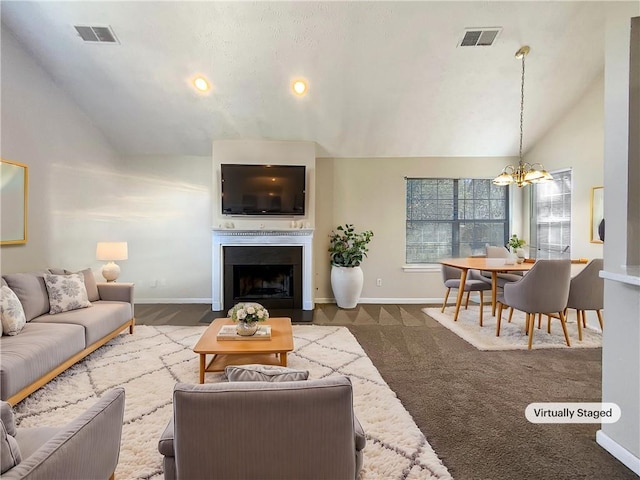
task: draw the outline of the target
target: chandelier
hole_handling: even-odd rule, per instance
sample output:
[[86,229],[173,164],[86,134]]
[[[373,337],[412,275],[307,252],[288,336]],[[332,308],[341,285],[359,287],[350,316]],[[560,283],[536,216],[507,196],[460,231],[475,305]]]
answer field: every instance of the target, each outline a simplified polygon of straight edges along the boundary
[[519,155],[519,162],[517,166],[508,165],[502,171],[493,181],[494,184],[501,186],[506,186],[513,183],[520,187],[531,184],[551,180],[554,178],[545,170],[544,166],[539,163],[530,164],[523,161],[522,151],[523,139],[523,122],[524,100],[525,62],[526,56],[531,49],[527,46],[523,46],[516,52],[515,57],[522,60],[521,89],[520,120]]

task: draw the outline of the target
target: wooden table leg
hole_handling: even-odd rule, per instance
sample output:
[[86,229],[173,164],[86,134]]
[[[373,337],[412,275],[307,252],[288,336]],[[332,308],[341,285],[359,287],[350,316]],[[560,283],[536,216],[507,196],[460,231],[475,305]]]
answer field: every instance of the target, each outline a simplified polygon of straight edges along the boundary
[[283,352],[281,353],[280,354],[280,365],[284,367],[288,366],[287,365],[287,352]]
[[199,378],[200,384],[204,384],[205,370],[206,358],[206,354],[201,354],[199,355],[200,361]]
[[456,308],[454,317],[454,321],[457,321],[459,312],[463,297],[464,293],[464,287],[466,283],[466,280],[468,269],[461,269],[462,271],[460,279],[460,287],[458,290],[458,294],[456,304]]
[[492,299],[492,316],[495,316],[496,311],[497,297],[497,273],[496,271],[492,271],[492,281],[491,285]]

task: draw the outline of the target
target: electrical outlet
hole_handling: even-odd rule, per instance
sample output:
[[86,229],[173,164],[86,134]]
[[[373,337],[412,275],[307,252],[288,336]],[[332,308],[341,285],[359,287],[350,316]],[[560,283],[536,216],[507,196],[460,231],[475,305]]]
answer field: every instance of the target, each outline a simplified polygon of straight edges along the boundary
[[382,285],[382,279],[380,278],[379,277],[376,281],[376,285],[379,287],[383,286]]

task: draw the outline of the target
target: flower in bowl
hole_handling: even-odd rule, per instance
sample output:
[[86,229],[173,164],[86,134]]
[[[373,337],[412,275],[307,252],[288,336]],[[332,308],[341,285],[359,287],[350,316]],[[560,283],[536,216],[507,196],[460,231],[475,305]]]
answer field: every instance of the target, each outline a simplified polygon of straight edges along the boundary
[[244,322],[248,323],[264,321],[269,318],[269,314],[266,308],[257,303],[239,303],[230,309],[227,316],[236,322]]

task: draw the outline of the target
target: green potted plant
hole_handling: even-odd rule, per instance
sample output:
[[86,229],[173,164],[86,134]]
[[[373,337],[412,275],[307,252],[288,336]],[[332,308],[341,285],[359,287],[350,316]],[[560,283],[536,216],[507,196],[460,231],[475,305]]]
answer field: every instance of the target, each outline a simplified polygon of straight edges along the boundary
[[331,272],[331,284],[337,304],[340,308],[353,308],[357,305],[363,286],[363,274],[360,265],[368,251],[368,245],[374,235],[371,230],[357,232],[352,224],[345,224],[337,227],[330,235],[329,253],[332,267]]
[[525,240],[520,238],[514,233],[510,238],[507,244],[510,248],[513,253],[519,258],[525,258],[525,253],[522,247],[526,244]]

